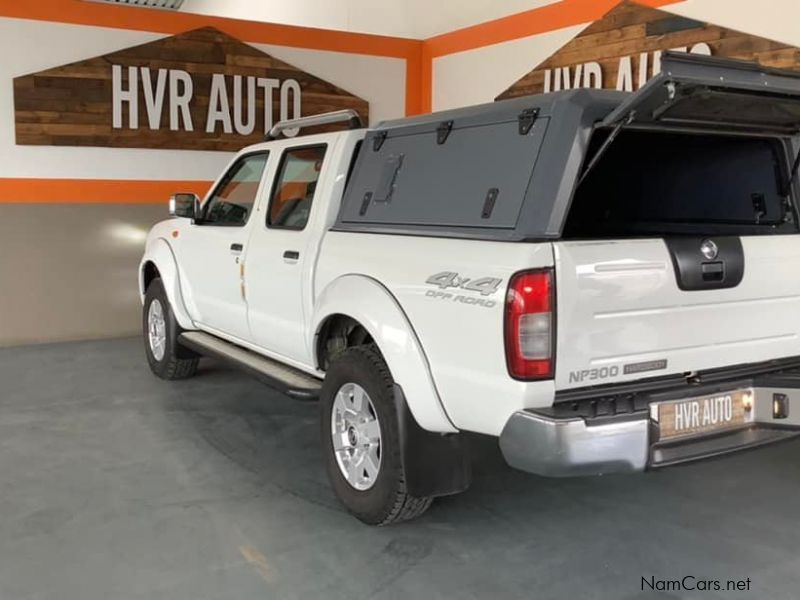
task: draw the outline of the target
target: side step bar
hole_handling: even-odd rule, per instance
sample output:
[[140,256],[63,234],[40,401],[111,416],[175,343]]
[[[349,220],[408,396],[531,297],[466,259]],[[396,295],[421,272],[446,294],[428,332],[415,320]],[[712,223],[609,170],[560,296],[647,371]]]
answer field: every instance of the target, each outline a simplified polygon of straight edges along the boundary
[[317,398],[322,385],[322,381],[299,370],[255,353],[229,342],[204,332],[192,331],[182,333],[178,339],[180,344],[202,355],[213,357],[226,362],[251,374],[264,383],[297,399],[312,400]]

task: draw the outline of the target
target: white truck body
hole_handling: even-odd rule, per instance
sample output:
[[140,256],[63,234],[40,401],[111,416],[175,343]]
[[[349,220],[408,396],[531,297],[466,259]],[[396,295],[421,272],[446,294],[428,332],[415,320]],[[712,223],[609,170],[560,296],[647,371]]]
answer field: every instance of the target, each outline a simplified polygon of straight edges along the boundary
[[[511,465],[541,474],[560,475],[637,470],[784,438],[780,435],[758,436],[753,427],[781,425],[784,432],[800,425],[800,410],[784,414],[771,411],[775,393],[800,397],[790,381],[800,362],[800,240],[794,206],[774,228],[794,228],[779,235],[719,234],[726,239],[738,238],[742,251],[719,249],[728,276],[744,262],[739,282],[717,286],[717,254],[705,261],[698,241],[716,238],[698,231],[697,265],[703,264],[701,287],[686,287],[693,273],[680,271],[680,242],[659,233],[585,239],[562,235],[564,218],[589,146],[588,137],[597,119],[610,129],[621,121],[609,108],[626,105],[621,96],[603,96],[602,106],[575,119],[577,135],[565,129],[564,165],[553,174],[552,195],[566,206],[547,214],[540,236],[516,235],[510,226],[502,225],[494,239],[452,225],[420,231],[358,222],[359,192],[350,189],[355,152],[368,153],[383,129],[391,145],[394,123],[376,131],[356,130],[269,141],[243,150],[230,165],[247,155],[269,153],[248,218],[241,226],[216,226],[198,220],[172,219],[156,225],[149,234],[139,281],[144,298],[150,267],[158,270],[181,329],[204,332],[321,380],[326,376],[320,337],[330,318],[341,314],[360,324],[379,349],[417,424],[428,432],[447,434],[468,431],[500,437],[503,450]],[[555,290],[550,326],[552,374],[530,380],[510,375],[506,325],[510,282],[517,273],[550,272]],[[657,452],[658,402],[742,392],[747,394],[746,436],[723,447]],[[291,149],[326,146],[307,223],[302,229],[270,227],[266,218],[284,154]],[[559,136],[557,103],[536,114],[526,136]],[[776,126],[759,136],[784,147],[781,170],[790,170],[792,128],[778,131]],[[458,124],[459,112],[411,122],[411,127],[424,128],[437,120]],[[535,169],[552,170],[555,152],[541,151]],[[592,99],[579,92],[568,93],[565,112]],[[629,111],[624,125],[634,130],[660,124],[637,123]],[[669,70],[681,66],[666,59],[664,77],[681,79]],[[800,93],[798,80],[771,74]],[[707,436],[688,436],[690,444],[705,443]],[[796,202],[797,185],[793,183],[787,196]]]

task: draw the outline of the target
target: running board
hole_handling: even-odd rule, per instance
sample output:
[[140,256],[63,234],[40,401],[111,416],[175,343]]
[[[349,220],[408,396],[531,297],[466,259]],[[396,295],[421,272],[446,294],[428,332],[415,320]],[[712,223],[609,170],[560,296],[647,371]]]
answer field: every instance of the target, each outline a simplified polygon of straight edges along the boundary
[[181,333],[178,340],[180,344],[202,355],[213,357],[226,362],[251,374],[264,383],[294,398],[306,400],[318,399],[322,381],[299,370],[253,352],[207,333],[195,331]]

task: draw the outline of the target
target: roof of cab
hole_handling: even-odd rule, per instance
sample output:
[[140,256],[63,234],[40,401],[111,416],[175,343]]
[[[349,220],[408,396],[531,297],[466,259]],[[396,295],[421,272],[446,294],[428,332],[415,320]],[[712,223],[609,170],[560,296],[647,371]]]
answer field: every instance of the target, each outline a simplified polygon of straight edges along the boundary
[[275,147],[284,145],[288,142],[292,142],[303,145],[319,143],[328,143],[337,138],[350,135],[355,135],[362,136],[368,131],[367,127],[357,129],[348,129],[337,131],[304,135],[302,133],[294,137],[283,137],[272,140],[267,140],[246,146],[239,151],[238,154],[269,150]]

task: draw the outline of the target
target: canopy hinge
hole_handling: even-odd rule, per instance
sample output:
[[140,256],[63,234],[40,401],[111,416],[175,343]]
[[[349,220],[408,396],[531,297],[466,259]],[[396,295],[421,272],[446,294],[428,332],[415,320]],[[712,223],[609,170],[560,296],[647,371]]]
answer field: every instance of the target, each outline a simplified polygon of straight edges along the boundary
[[528,108],[523,110],[518,116],[519,135],[526,135],[529,133],[538,117],[541,108],[535,107],[537,108]]
[[377,131],[373,139],[373,151],[379,151],[387,137],[388,132],[384,130],[385,131]]
[[437,144],[441,145],[445,143],[453,127],[453,121],[451,120],[440,122],[440,125],[436,128],[437,138]]

